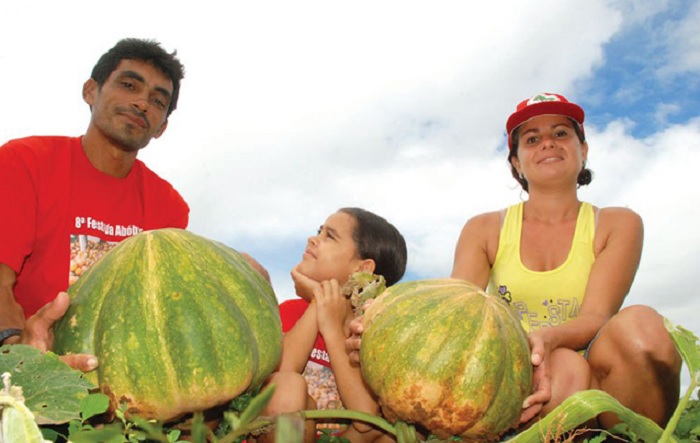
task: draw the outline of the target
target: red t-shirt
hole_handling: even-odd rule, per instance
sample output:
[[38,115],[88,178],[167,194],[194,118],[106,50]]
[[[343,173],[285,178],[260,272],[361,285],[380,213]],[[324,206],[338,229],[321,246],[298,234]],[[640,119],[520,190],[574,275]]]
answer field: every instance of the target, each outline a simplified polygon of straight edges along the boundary
[[187,228],[190,207],[172,186],[149,169],[141,161],[136,160],[128,176],[121,179],[107,175],[94,168],[83,151],[80,138],[62,137],[30,137],[11,141],[0,148],[0,262],[10,266],[17,274],[14,296],[28,317],[75,281],[85,270],[116,243],[141,231],[170,227]]

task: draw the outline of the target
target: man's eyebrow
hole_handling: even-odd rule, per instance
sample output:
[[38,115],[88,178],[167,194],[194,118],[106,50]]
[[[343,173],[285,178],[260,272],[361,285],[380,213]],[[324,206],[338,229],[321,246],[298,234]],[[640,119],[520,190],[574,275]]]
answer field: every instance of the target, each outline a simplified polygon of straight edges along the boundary
[[118,77],[124,77],[134,79],[139,81],[143,83],[145,81],[144,77],[137,72],[130,70],[124,70],[119,73]]
[[[142,83],[145,83],[145,79],[142,75],[135,71],[130,70],[127,70],[120,72],[119,77],[124,77],[136,80]],[[171,99],[171,92],[165,88],[156,85],[155,90],[164,95],[167,99]]]

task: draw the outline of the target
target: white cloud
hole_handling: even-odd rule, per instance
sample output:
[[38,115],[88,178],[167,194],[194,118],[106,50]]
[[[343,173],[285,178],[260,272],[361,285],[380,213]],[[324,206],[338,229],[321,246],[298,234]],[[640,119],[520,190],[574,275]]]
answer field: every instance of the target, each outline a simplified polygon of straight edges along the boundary
[[666,62],[659,71],[662,76],[687,73],[696,73],[700,72],[700,35],[698,32],[697,26],[700,21],[700,2],[694,1],[689,1],[687,13],[678,19],[665,24],[662,30],[662,38],[664,43],[667,47]]
[[[456,238],[468,217],[517,202],[520,196],[505,162],[503,123],[518,101],[540,91],[562,92],[573,99],[603,60],[603,45],[621,29],[631,9],[640,20],[657,11],[639,10],[636,2],[581,2],[541,1],[535,9],[525,2],[504,0],[478,3],[454,2],[252,2],[231,4],[203,1],[187,6],[165,1],[139,2],[138,13],[128,7],[103,9],[93,2],[2,2],[0,11],[5,23],[0,30],[0,48],[0,140],[31,134],[81,134],[90,117],[79,91],[98,56],[123,36],[154,37],[177,51],[187,67],[180,103],[164,136],[150,145],[140,158],[176,185],[192,206],[191,227],[195,232],[274,257],[267,262],[280,299],[293,294],[288,271],[302,251],[268,254],[272,244],[300,245],[330,213],[343,206],[361,206],[381,214],[401,228],[409,244],[411,273],[427,277],[449,275]],[[692,180],[700,151],[697,120],[640,140],[629,135],[634,122],[619,117],[604,128],[587,127],[594,181],[580,196],[599,205],[628,205],[644,216],[646,229],[645,252],[631,300],[653,304],[678,323],[699,332],[700,322],[690,314],[699,310],[693,295],[693,266],[700,262],[699,239],[694,227],[700,199]],[[695,39],[682,24],[676,36],[691,43],[678,49],[677,71],[694,69]]]

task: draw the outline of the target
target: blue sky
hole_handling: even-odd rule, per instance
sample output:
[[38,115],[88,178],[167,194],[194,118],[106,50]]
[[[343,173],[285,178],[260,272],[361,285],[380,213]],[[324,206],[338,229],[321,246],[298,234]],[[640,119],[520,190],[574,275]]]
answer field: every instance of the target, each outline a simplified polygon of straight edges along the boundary
[[[690,14],[697,16],[698,1],[666,1],[666,7],[655,14],[628,22],[603,47],[605,62],[595,69],[592,77],[584,82],[583,92],[588,92],[593,96],[591,100],[581,99],[582,104],[587,109],[589,121],[601,127],[612,118],[623,116],[635,122],[629,132],[636,137],[645,137],[668,125],[682,123],[697,116],[697,111],[700,107],[700,77],[698,77],[697,38],[681,41],[685,36],[678,31]],[[684,43],[695,50],[695,69],[675,57],[682,58],[676,46]],[[659,115],[659,108],[663,105],[668,107],[662,119]],[[668,68],[677,63],[676,67]]]
[[0,2],[0,104],[0,141],[32,134],[83,134],[90,115],[79,95],[96,59],[119,39],[128,36],[156,38],[168,49],[177,49],[187,69],[179,105],[164,136],[150,144],[139,156],[154,170],[172,182],[192,206],[190,230],[250,253],[269,269],[279,300],[294,297],[289,270],[300,259],[306,239],[330,214],[342,206],[360,206],[385,216],[402,231],[409,245],[408,279],[442,277],[451,272],[453,248],[468,217],[518,202],[523,197],[505,165],[505,120],[518,102],[540,92],[560,92],[584,107],[594,182],[580,192],[581,198],[600,206],[628,206],[642,215],[645,223],[645,247],[638,275],[626,304],[649,303],[668,318],[700,334],[700,299],[695,296],[697,267],[700,262],[699,189],[694,179],[700,159],[700,0],[589,0],[585,2],[501,0],[477,3],[458,1],[381,1],[344,3],[324,1],[199,2],[192,4],[157,0],[109,5],[84,0]]

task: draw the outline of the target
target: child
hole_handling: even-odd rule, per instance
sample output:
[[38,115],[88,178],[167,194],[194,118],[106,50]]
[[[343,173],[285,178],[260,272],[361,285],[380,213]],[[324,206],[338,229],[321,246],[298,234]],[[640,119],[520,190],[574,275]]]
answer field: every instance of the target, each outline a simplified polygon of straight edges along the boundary
[[[285,333],[282,358],[278,370],[267,382],[275,384],[275,393],[264,414],[269,415],[312,409],[350,409],[379,415],[379,407],[362,379],[359,367],[350,362],[345,346],[345,341],[349,334],[348,324],[354,318],[350,300],[341,293],[342,287],[353,273],[361,271],[382,275],[388,287],[397,282],[404,275],[407,253],[405,240],[396,228],[381,217],[359,208],[344,208],[329,216],[316,235],[309,238],[301,261],[291,272],[296,292],[301,298],[283,302],[279,308]],[[348,426],[334,430],[338,434],[352,442],[394,441],[389,437],[366,423],[354,422]],[[305,441],[314,442],[316,437],[316,425],[311,419],[305,422]],[[274,441],[274,435],[262,435],[259,441]]]

